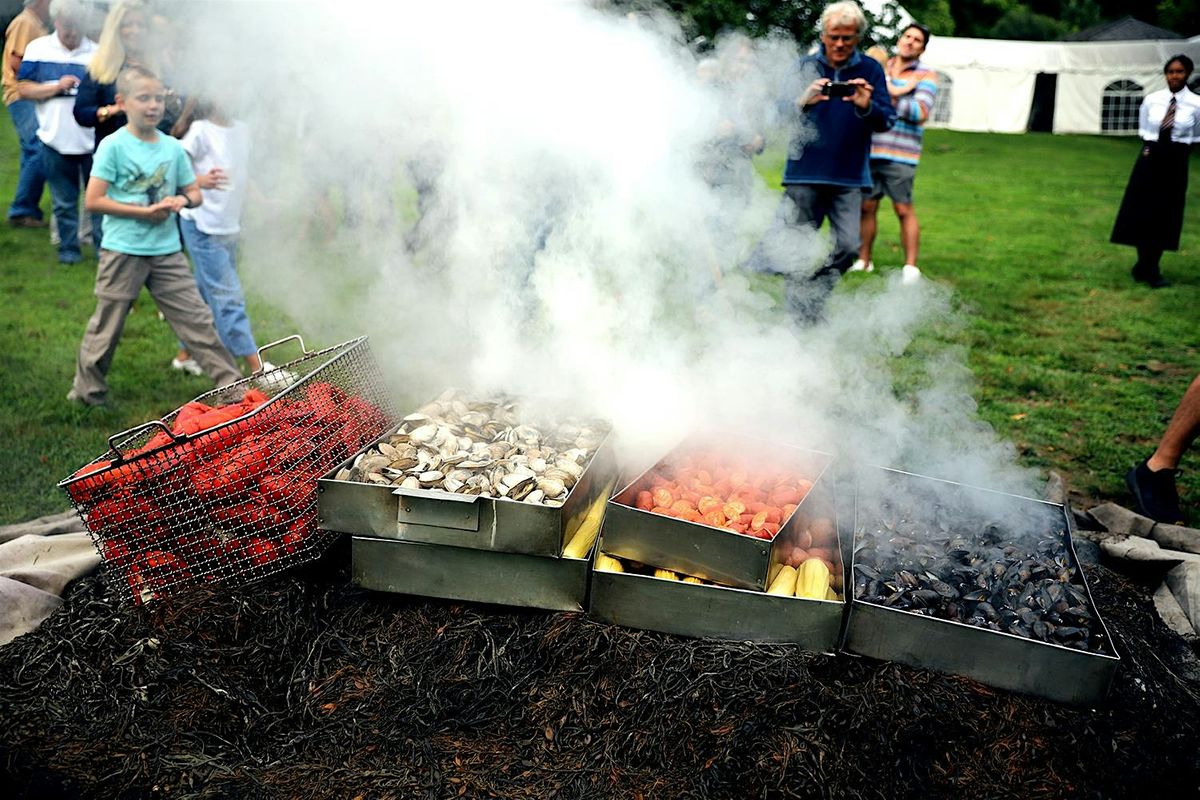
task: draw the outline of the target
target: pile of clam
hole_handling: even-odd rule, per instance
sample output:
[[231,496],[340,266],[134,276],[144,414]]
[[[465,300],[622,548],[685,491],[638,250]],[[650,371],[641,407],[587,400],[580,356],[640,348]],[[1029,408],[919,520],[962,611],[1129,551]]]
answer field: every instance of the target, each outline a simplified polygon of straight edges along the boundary
[[403,419],[398,429],[337,473],[336,479],[501,498],[554,507],[561,506],[608,432],[607,425],[598,421],[565,420],[554,424],[532,424],[523,420],[513,399],[504,397],[483,401],[469,399],[452,390]]
[[949,522],[952,516],[943,508],[926,509],[922,514],[886,505],[875,524],[859,531],[853,571],[854,597],[859,601],[958,622],[1080,650],[1108,652],[1103,629],[1095,620],[1089,599],[1073,563],[1062,531],[1044,530],[1040,536],[1013,530],[1005,523],[983,520]]

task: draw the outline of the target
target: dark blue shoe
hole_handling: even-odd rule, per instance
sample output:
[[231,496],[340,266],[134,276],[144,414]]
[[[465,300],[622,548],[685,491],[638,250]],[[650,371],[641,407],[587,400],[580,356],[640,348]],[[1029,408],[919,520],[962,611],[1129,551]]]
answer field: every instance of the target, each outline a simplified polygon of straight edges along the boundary
[[82,258],[80,253],[60,252],[58,260],[60,264],[79,264]]
[[1178,470],[1170,469],[1151,471],[1144,461],[1126,473],[1125,481],[1135,500],[1136,510],[1143,515],[1159,522],[1178,525],[1187,525],[1186,516],[1179,507],[1179,499],[1175,479]]

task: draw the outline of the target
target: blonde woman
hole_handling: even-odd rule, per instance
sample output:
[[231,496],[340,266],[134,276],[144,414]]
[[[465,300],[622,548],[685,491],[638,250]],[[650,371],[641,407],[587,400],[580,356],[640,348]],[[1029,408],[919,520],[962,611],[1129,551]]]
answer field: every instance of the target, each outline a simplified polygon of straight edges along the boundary
[[[88,68],[88,73],[80,87],[74,108],[74,118],[81,125],[95,129],[95,145],[126,124],[126,117],[116,104],[116,77],[127,66],[141,66],[157,73],[158,60],[151,51],[149,33],[151,13],[146,0],[120,0],[110,10],[105,20],[96,52]],[[158,127],[168,133],[175,117],[168,104],[169,118]]]

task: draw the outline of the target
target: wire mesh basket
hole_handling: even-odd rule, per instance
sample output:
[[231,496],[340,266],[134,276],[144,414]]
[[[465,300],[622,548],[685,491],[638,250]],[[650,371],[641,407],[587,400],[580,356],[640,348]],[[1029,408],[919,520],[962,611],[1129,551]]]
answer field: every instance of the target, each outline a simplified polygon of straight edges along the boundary
[[284,365],[207,393],[166,416],[109,437],[109,451],[58,484],[67,493],[116,579],[124,581],[138,603],[162,597],[181,587],[202,582],[247,582],[316,559],[339,534],[317,529],[316,479],[382,433],[396,418],[366,337],[310,353],[297,335],[260,347],[260,354],[284,342],[297,341],[304,355]]

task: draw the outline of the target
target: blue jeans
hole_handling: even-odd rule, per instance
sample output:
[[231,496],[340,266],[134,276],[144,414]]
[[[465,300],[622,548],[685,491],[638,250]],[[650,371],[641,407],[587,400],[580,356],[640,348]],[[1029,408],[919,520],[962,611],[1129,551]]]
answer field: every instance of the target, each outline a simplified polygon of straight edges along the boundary
[[211,309],[219,338],[229,352],[236,357],[245,357],[257,354],[257,346],[251,331],[242,290],[236,270],[237,235],[210,235],[199,230],[194,221],[180,217],[180,226],[186,248],[192,259],[197,287],[204,300]]
[[43,214],[40,208],[40,203],[45,183],[45,174],[40,155],[41,143],[36,134],[38,127],[35,102],[27,100],[17,100],[7,107],[18,135],[21,153],[16,192],[8,213],[9,218],[25,217],[42,218]]
[[[60,261],[70,262],[79,261],[81,253],[78,232],[80,185],[85,183],[91,171],[92,154],[64,155],[42,143],[42,161],[53,202],[53,208],[57,221],[60,239],[59,252]],[[93,230],[99,231],[99,215],[93,215]]]

